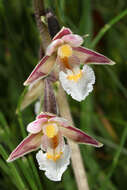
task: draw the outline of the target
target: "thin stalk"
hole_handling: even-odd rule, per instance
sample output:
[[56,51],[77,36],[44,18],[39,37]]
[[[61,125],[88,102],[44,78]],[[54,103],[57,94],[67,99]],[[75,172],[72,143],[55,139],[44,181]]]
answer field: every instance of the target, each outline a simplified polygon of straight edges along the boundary
[[44,79],[44,85],[45,83],[44,92],[44,98],[43,107],[43,111],[46,112],[57,114],[57,107],[55,95],[53,90],[52,83],[49,79],[45,78],[47,79]]
[[110,171],[107,176],[104,182],[102,187],[99,188],[99,190],[104,190],[104,187],[105,185],[112,176],[117,166],[119,159],[119,158],[121,154],[121,152],[124,146],[127,136],[127,128],[125,125],[125,129],[124,129],[120,144],[118,150],[117,150],[111,165],[111,167]]
[[44,190],[43,189],[42,185],[39,179],[39,175],[36,167],[34,163],[33,157],[30,155],[28,157],[30,166],[31,166],[32,173],[34,174],[34,177],[40,190]]
[[[79,190],[89,190],[89,188],[88,184],[85,170],[82,158],[78,144],[77,144],[70,140],[68,140],[68,143],[71,149],[71,155],[72,165],[74,172],[76,180],[77,185]],[[58,92],[57,100],[58,102],[60,114],[63,118],[65,118],[69,121],[70,121],[71,124],[74,125],[71,115],[70,110],[65,93],[60,85]]]
[[23,138],[25,138],[26,134],[27,134],[22,120],[22,115],[20,111],[18,111],[17,115],[18,113],[18,120],[21,132]]
[[123,10],[125,11],[121,11],[123,12],[121,13],[117,16],[112,19],[109,23],[105,24],[105,25],[99,32],[92,42],[90,46],[92,48],[94,48],[96,45],[108,30],[121,19],[125,16],[127,15],[127,9]]

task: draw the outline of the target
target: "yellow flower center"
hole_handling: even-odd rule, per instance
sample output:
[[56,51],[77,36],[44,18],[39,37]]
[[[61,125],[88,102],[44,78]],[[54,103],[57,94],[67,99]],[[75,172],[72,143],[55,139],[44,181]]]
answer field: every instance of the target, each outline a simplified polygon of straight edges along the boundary
[[82,77],[82,71],[80,69],[80,72],[76,74],[68,75],[67,78],[68,80],[72,80],[76,82]]
[[46,135],[50,138],[52,138],[57,134],[57,130],[55,126],[53,124],[49,124],[48,126],[47,124],[45,131]]
[[72,49],[70,45],[66,44],[62,45],[61,45],[58,50],[58,54],[60,57],[62,59],[66,57],[68,57],[72,56]]
[[56,161],[62,157],[60,156],[64,153],[62,152],[58,152],[60,153],[54,153],[56,154],[52,155],[48,153],[47,154],[46,156],[48,160],[49,159],[55,161]]

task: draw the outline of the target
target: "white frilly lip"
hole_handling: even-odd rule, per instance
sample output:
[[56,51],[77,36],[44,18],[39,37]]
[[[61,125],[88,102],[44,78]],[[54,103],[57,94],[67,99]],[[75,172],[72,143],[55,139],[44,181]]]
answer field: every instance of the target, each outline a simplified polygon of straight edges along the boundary
[[82,71],[82,75],[80,79],[76,82],[72,80],[70,80],[66,77],[68,77],[68,74],[62,71],[59,74],[59,79],[61,83],[63,88],[67,93],[68,94],[72,96],[72,98],[78,101],[81,101],[85,99],[93,89],[93,85],[95,82],[95,77],[93,69],[87,65],[84,65]]
[[65,145],[64,148],[63,153],[61,157],[61,158],[56,161],[51,160],[47,159],[46,155],[47,154],[42,152],[44,151],[40,150],[36,155],[36,158],[38,162],[39,166],[39,169],[45,171],[45,174],[47,178],[53,181],[61,181],[62,174],[64,173],[67,168],[67,167],[70,163],[70,149],[68,145]]

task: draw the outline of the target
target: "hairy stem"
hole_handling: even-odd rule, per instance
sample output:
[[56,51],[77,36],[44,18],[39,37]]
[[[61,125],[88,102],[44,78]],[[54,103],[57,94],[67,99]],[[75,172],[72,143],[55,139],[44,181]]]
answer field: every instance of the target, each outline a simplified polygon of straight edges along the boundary
[[45,15],[44,14],[44,5],[42,0],[34,0],[34,7],[36,20],[38,28],[40,32],[42,45],[43,50],[45,51],[50,42],[51,38],[50,40],[50,35],[49,35],[47,26],[41,21],[41,16]]
[[52,81],[49,80],[48,77],[45,79],[44,80],[44,85],[45,83],[44,92],[44,96],[43,107],[43,111],[45,112],[54,113],[52,114],[57,114],[57,105],[55,96],[52,85]]
[[[77,144],[72,141],[68,140],[68,144],[70,145],[71,149],[72,153],[71,151],[71,156],[72,164],[76,180],[77,185],[79,190],[89,190],[86,174],[82,159],[82,158],[78,144]],[[71,115],[70,110],[65,93],[60,85],[58,92],[57,100],[58,102],[60,114],[61,116],[69,121],[70,121],[71,124],[74,125],[73,122]]]

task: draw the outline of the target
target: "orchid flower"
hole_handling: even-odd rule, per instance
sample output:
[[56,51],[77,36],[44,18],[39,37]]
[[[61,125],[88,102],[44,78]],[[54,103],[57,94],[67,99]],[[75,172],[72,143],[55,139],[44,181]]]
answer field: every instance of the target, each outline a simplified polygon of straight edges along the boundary
[[[24,85],[29,85],[35,81],[45,77],[52,71],[54,67],[59,66],[59,79],[65,91],[72,96],[72,98],[78,101],[80,101],[84,100],[93,89],[93,85],[95,82],[95,77],[94,73],[92,69],[88,64],[94,64],[111,65],[115,64],[113,61],[102,55],[89,49],[83,47],[80,45],[84,42],[82,37],[78,35],[72,34],[72,31],[68,28],[63,27],[56,35],[52,40],[49,46],[47,47],[46,54],[41,60],[38,64],[25,82]],[[83,65],[83,68],[81,69],[81,65]]]
[[36,158],[38,162],[39,166],[39,169],[45,171],[45,175],[51,180],[56,181],[60,181],[63,173],[66,169],[70,162],[70,155],[71,149],[70,151],[69,145],[65,144],[63,136],[64,137],[66,137],[77,143],[81,143],[91,145],[96,147],[100,147],[103,145],[97,141],[80,130],[79,129],[69,125],[68,121],[63,118],[57,116],[53,114],[47,113],[41,113],[41,114],[37,116],[36,120],[27,125],[27,130],[29,134],[13,151],[10,155],[7,161],[11,162],[20,157],[21,157],[30,152],[38,149],[41,148],[37,154],[36,153]]

